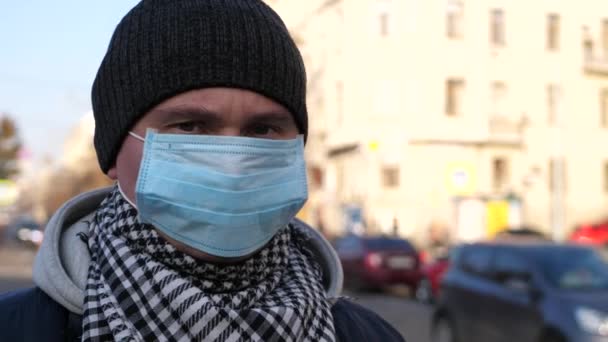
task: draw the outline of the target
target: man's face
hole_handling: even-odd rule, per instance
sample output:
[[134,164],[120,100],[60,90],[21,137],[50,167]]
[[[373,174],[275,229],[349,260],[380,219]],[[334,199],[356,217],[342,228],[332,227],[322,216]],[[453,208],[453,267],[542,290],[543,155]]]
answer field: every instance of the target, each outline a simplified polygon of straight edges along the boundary
[[[251,91],[231,88],[207,88],[183,93],[168,99],[158,105],[145,114],[134,126],[131,130],[138,135],[144,137],[148,128],[156,129],[158,133],[239,136],[283,140],[296,138],[299,133],[296,123],[288,110],[277,102]],[[136,203],[135,190],[144,144],[132,136],[127,135],[119,152],[115,164],[108,172],[108,176],[114,180],[118,180],[124,193],[132,202]],[[195,257],[212,261],[221,261],[221,260],[191,249],[165,236],[167,240],[179,249]]]

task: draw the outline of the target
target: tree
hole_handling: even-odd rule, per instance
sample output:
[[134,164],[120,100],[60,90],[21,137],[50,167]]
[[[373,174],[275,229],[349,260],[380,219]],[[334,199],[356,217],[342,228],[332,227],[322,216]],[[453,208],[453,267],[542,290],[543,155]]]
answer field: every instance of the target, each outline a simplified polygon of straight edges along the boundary
[[48,172],[43,173],[39,178],[40,186],[36,189],[37,205],[46,216],[51,215],[63,204],[71,198],[79,194],[93,189],[112,185],[113,181],[100,170],[93,142],[94,126],[94,121],[92,113],[83,118],[78,125],[74,127],[65,142],[61,160],[48,168]]
[[1,115],[0,120],[0,179],[7,179],[17,174],[18,170],[18,153],[21,147],[21,142],[19,138],[16,124],[8,115]]

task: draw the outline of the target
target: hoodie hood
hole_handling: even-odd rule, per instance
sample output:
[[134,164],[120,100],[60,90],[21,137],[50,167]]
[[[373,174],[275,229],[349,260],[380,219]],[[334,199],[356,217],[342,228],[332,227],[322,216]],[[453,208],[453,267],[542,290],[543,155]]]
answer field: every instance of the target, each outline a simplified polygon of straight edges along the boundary
[[[86,241],[80,238],[80,233],[88,233],[89,225],[99,205],[113,188],[108,187],[81,194],[65,203],[53,216],[46,227],[44,240],[34,262],[33,275],[34,283],[52,298],[73,313],[82,314],[89,265],[91,260]],[[327,240],[317,231],[298,219],[294,219],[293,226],[301,231],[307,237],[304,242],[307,248],[312,251],[323,272],[323,285],[327,295],[330,300],[340,296],[343,282],[343,274],[341,265],[336,253]]]

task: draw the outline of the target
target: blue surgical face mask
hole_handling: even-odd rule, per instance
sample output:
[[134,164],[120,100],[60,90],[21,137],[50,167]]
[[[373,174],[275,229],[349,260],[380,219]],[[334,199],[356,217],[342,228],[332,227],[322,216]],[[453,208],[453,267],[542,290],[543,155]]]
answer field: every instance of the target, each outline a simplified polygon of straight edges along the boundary
[[151,225],[173,239],[202,252],[221,257],[238,257],[252,253],[264,246],[279,230],[287,225],[306,202],[308,196],[302,135],[292,140],[275,140],[227,136],[160,134],[148,131],[145,140],[133,133],[129,133],[145,143],[136,189],[136,201],[140,221]]

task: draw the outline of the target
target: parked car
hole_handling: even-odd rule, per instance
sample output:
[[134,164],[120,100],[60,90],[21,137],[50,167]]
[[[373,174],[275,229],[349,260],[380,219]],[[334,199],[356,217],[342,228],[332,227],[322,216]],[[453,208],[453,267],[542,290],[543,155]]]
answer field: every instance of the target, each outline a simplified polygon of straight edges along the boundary
[[335,241],[335,247],[343,267],[346,286],[361,289],[378,289],[389,285],[404,284],[414,291],[420,277],[420,262],[418,252],[408,240],[389,237],[363,237],[355,235],[350,235]]
[[6,236],[4,240],[10,243],[15,243],[23,244],[30,247],[38,248],[42,242],[44,234],[42,226],[32,219],[25,217],[19,217],[9,223],[5,231]]
[[422,303],[434,303],[439,296],[440,292],[440,283],[450,264],[450,259],[453,258],[453,254],[457,253],[457,247],[453,247],[449,252],[444,255],[439,257],[432,261],[423,265],[420,272],[421,273],[420,280],[416,288],[415,294],[415,298]]
[[495,240],[503,241],[536,240],[544,240],[549,241],[549,238],[539,230],[535,228],[529,227],[513,227],[500,232],[495,236]]
[[571,242],[589,245],[605,247],[608,248],[608,223],[602,223],[604,224],[590,225],[584,225],[577,228],[571,235],[569,239]]
[[582,246],[541,243],[512,244],[506,243],[463,245],[442,281],[442,293],[433,315],[431,336],[433,341],[552,342],[608,342],[608,265],[595,249]]

